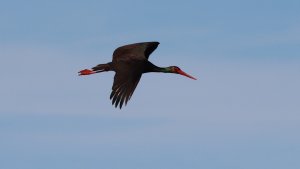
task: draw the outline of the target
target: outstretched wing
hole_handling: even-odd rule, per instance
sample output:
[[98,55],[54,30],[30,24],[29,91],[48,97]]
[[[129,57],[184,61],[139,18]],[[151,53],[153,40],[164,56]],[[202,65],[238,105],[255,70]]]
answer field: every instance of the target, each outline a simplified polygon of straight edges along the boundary
[[114,69],[116,73],[114,78],[114,82],[111,93],[110,98],[115,106],[117,108],[119,104],[120,110],[125,102],[127,104],[133,93],[145,69],[145,65],[151,53],[156,49],[160,42],[141,42],[143,43],[138,43],[122,46],[116,49],[113,54],[113,58],[112,62]]
[[114,81],[111,94],[109,99],[112,99],[112,104],[116,106],[117,108],[119,104],[120,110],[125,102],[125,104],[127,104],[133,94],[134,91],[141,77],[143,68],[142,66],[143,62],[137,62],[133,64],[133,62],[128,62],[120,61],[122,62],[118,62],[118,64],[117,68],[115,68],[116,73],[114,77]]
[[123,46],[122,46],[116,49],[113,54],[113,60],[118,60],[119,58],[128,57],[134,59],[148,59],[151,53],[158,47],[159,43],[160,42],[143,42],[139,43],[131,44]]

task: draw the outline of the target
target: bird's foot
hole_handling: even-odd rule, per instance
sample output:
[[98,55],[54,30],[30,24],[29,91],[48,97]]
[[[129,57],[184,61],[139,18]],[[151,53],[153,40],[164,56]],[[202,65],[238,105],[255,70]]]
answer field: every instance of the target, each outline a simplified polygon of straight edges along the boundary
[[82,70],[78,72],[79,74],[79,76],[86,75],[88,75],[96,73],[96,72],[93,71],[88,69],[83,69],[85,70]]

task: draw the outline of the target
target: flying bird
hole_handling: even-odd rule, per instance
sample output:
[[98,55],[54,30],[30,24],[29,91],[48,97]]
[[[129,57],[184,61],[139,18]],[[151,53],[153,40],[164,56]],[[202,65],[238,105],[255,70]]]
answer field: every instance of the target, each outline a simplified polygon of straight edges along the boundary
[[190,78],[195,80],[197,79],[182,71],[179,67],[175,66],[163,67],[159,67],[148,61],[150,55],[158,46],[160,42],[141,42],[127,45],[119,47],[113,52],[113,56],[112,61],[105,64],[100,64],[90,69],[85,69],[78,72],[80,76],[85,75],[89,75],[102,72],[109,71],[115,71],[114,82],[113,81],[112,91],[110,95],[110,99],[112,99],[112,105],[115,105],[116,109],[119,105],[120,110],[122,108],[123,104],[127,105],[127,103],[130,99],[143,73],[153,72],[172,73],[179,74]]

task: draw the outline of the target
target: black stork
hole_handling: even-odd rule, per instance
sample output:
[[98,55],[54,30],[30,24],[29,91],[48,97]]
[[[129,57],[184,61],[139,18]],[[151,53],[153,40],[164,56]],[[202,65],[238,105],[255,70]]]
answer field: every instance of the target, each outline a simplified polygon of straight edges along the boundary
[[106,71],[115,71],[114,82],[112,87],[112,91],[110,97],[112,100],[112,104],[118,107],[118,104],[121,110],[123,103],[127,104],[131,97],[143,73],[153,72],[172,73],[179,74],[190,78],[195,80],[197,79],[182,71],[179,67],[175,66],[163,67],[159,67],[148,61],[150,55],[158,46],[160,42],[143,42],[139,43],[131,44],[123,46],[116,49],[113,54],[112,62],[104,64],[100,64],[90,69],[85,69],[78,72],[79,76],[84,75],[89,75]]

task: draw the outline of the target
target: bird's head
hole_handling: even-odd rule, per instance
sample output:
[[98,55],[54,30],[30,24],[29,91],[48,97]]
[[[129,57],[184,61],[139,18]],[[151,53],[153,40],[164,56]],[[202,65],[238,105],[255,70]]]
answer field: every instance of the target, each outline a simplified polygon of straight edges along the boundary
[[186,73],[179,68],[180,67],[174,66],[170,66],[169,68],[168,66],[170,73],[174,73],[179,74],[185,76],[194,80],[198,80],[197,79]]

